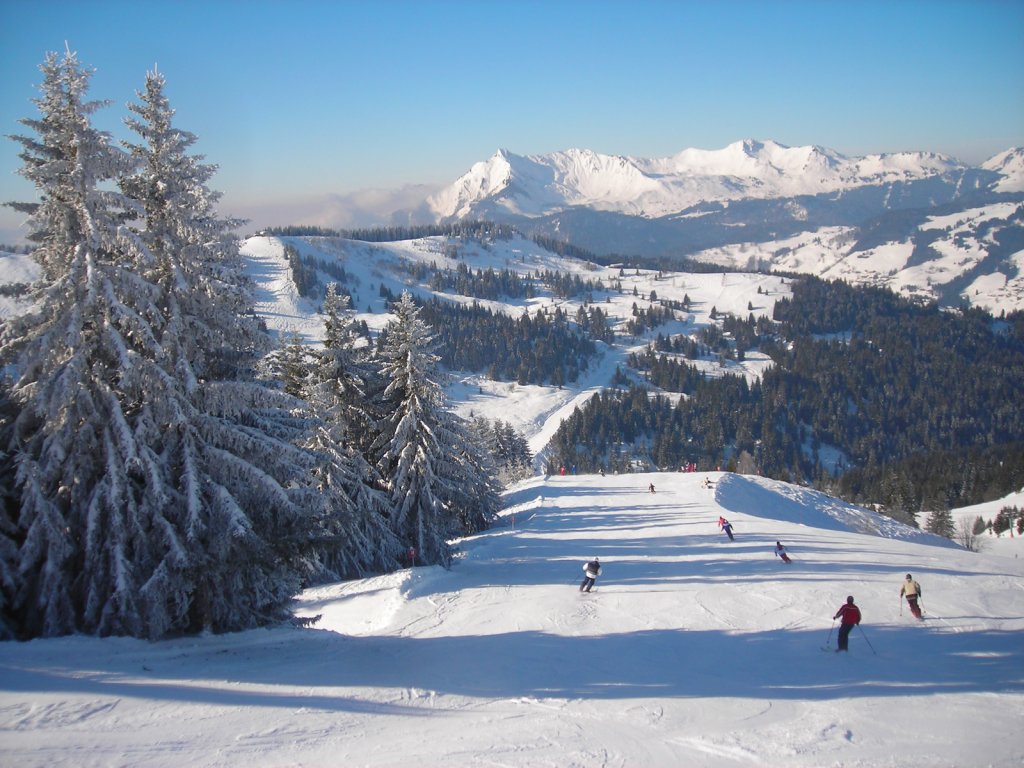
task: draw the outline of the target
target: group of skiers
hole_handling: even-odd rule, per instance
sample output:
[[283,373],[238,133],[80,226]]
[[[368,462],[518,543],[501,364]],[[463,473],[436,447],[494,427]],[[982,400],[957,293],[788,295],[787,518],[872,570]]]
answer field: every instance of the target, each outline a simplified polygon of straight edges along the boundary
[[[859,608],[855,603],[854,598],[851,594],[833,616],[833,621],[840,619],[840,627],[837,636],[836,652],[847,652],[849,644],[849,636],[853,628],[861,623],[862,615]],[[899,592],[900,597],[901,615],[903,599],[907,601],[911,614],[920,621],[924,618],[920,603],[922,592],[920,584],[912,578],[912,574],[907,573]],[[588,593],[592,590],[601,571],[600,558],[596,556],[583,565],[584,578],[579,587],[579,591]],[[718,518],[718,526],[728,537],[730,541],[734,541],[733,526],[723,515]],[[777,539],[773,553],[786,564],[792,563],[784,545]],[[650,493],[655,493],[653,482],[648,489]]]
[[[840,627],[837,637],[837,645],[836,652],[848,652],[849,635],[853,628],[861,623],[862,617],[861,611],[854,601],[853,595],[847,597],[846,601],[833,616],[833,621],[840,618]],[[923,612],[919,602],[922,596],[922,590],[920,584],[912,578],[912,574],[907,573],[900,589],[900,603],[902,616],[902,600],[906,599],[913,617],[923,621]]]
[[[855,603],[854,598],[851,594],[834,615],[833,621],[840,619],[840,626],[837,636],[836,652],[847,652],[850,632],[861,623],[862,615],[859,608]],[[920,584],[912,578],[912,574],[907,573],[899,591],[902,616],[902,602],[905,597],[913,617],[923,621],[923,612],[919,602],[923,596]],[[580,592],[590,592],[601,572],[600,558],[596,556],[582,566],[585,576],[579,587]],[[775,553],[785,564],[791,562],[781,542],[776,541]],[[719,525],[732,539],[731,526],[725,518],[719,517]]]
[[[718,518],[718,525],[721,530],[726,533],[730,541],[734,541],[733,526],[728,520],[721,516]],[[775,556],[780,558],[784,563],[789,564],[792,562],[786,551],[785,546],[780,543],[777,539],[774,551]]]

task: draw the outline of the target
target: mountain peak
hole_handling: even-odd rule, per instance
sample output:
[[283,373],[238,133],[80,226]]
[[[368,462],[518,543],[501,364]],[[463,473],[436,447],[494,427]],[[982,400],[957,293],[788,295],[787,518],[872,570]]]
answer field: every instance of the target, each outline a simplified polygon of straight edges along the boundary
[[427,201],[431,211],[440,220],[505,212],[515,216],[540,217],[579,206],[651,218],[673,214],[703,202],[813,195],[842,191],[864,186],[920,180],[963,169],[955,160],[932,153],[902,153],[851,158],[817,145],[790,147],[777,141],[746,138],[718,150],[688,149],[669,157],[649,159],[610,155],[579,147],[544,155],[520,156],[501,148],[487,161],[475,164],[470,171]]
[[996,190],[1000,192],[1024,192],[1024,148],[1015,147],[994,156],[982,164],[982,168],[998,173],[1003,177],[996,185]]

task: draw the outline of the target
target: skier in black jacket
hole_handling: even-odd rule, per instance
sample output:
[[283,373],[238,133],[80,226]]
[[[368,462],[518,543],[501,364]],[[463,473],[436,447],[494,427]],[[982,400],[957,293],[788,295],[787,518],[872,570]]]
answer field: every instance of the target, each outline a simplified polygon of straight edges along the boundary
[[579,591],[590,592],[601,570],[599,559],[600,558],[596,557],[591,561],[583,565],[583,569],[585,573],[585,577],[580,586]]

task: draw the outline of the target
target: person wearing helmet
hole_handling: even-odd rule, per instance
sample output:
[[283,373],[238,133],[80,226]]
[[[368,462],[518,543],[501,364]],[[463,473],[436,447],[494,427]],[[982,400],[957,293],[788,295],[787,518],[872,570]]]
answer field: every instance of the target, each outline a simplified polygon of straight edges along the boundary
[[859,608],[855,605],[853,595],[847,597],[846,602],[834,615],[834,620],[841,617],[841,624],[837,638],[837,642],[838,646],[835,652],[844,651],[848,651],[848,637],[854,626],[859,625],[861,618],[861,614]]
[[595,556],[593,560],[584,564],[583,569],[585,573],[585,577],[579,588],[579,592],[590,592],[597,578],[600,574],[601,568],[599,558]]
[[918,603],[922,595],[920,584],[913,579],[911,574],[908,572],[900,590],[901,600],[905,597],[910,608],[912,615],[919,620],[923,620],[922,610]]

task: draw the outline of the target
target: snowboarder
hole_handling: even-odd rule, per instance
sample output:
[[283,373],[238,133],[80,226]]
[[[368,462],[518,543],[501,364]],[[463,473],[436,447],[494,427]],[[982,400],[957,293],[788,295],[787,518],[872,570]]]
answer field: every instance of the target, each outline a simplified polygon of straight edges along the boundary
[[655,494],[655,487],[653,483],[652,482],[649,486],[649,492],[653,494],[654,492]]
[[784,563],[790,563],[791,561],[786,552],[785,547],[778,540],[775,547],[775,555],[781,558]]
[[846,602],[836,613],[833,618],[834,620],[841,617],[841,624],[837,638],[837,642],[838,646],[835,652],[844,651],[848,651],[848,637],[854,626],[859,625],[861,618],[861,614],[859,608],[855,605],[853,595],[847,597]]
[[599,558],[595,556],[593,560],[584,564],[583,569],[585,573],[585,577],[579,588],[579,592],[590,592],[595,583],[597,577],[600,575],[601,569]]
[[901,601],[904,596],[910,608],[912,615],[919,620],[923,620],[922,611],[918,603],[922,595],[921,587],[919,583],[912,579],[912,575],[908,572],[900,590]]
[[734,540],[732,529],[732,524],[727,520],[720,516],[719,521],[719,526],[728,536],[730,541]]

